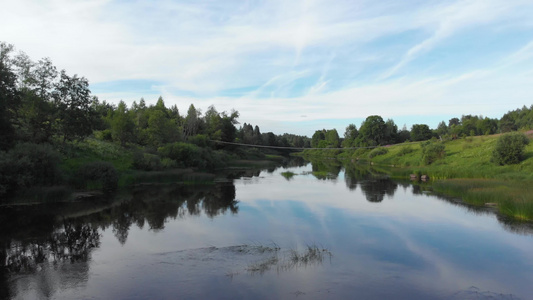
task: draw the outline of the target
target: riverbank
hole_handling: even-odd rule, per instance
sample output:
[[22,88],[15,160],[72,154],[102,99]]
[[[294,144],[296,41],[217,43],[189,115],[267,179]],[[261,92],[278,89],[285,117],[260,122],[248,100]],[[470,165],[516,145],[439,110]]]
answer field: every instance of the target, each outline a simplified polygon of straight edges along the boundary
[[[101,198],[100,195],[114,194],[118,190],[138,185],[151,183],[197,185],[213,184],[231,172],[240,172],[260,168],[271,168],[284,163],[288,158],[272,152],[267,154],[253,149],[227,149],[184,143],[169,144],[157,149],[128,145],[124,146],[111,142],[90,137],[82,141],[62,143],[58,142],[52,145],[43,145],[25,144],[18,151],[29,157],[30,164],[26,164],[32,178],[52,178],[48,180],[33,180],[36,184],[24,183],[23,188],[12,187],[10,192],[1,196],[6,196],[1,202],[9,203],[15,202],[29,203],[61,202],[84,199]],[[13,171],[12,177],[26,179],[26,175]]]
[[[520,220],[533,221],[533,143],[529,143],[525,150],[524,160],[517,164],[501,166],[491,162],[492,153],[498,139],[499,135],[468,137],[444,142],[432,141],[445,147],[441,157],[429,164],[424,164],[423,151],[424,142],[406,143],[370,149],[345,150],[341,152],[337,150],[307,150],[300,154],[308,158],[314,157],[329,158],[333,157],[341,160],[383,167],[387,167],[387,171],[392,178],[403,179],[409,178],[411,174],[421,174],[428,175],[431,181],[431,189],[436,193],[454,197],[460,197],[465,202],[473,205],[494,207],[502,214]],[[533,139],[533,132],[526,132],[529,139]]]

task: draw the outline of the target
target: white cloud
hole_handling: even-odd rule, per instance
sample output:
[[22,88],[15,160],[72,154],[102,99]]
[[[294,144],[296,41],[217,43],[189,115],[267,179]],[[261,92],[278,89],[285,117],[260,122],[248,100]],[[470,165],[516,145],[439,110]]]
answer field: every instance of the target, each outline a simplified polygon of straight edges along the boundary
[[[48,55],[59,68],[85,76],[93,83],[133,79],[160,82],[155,92],[160,92],[169,104],[177,103],[184,110],[191,102],[200,107],[214,104],[220,110],[238,109],[242,119],[259,120],[269,124],[280,124],[306,116],[305,120],[363,118],[373,113],[388,116],[455,114],[471,113],[489,115],[497,110],[501,113],[529,102],[532,61],[532,23],[533,3],[525,0],[511,0],[403,2],[349,1],[225,1],[221,2],[157,1],[116,2],[112,1],[20,0],[6,3],[0,13],[0,38],[29,54],[35,60]],[[420,61],[449,43],[461,43],[457,51],[471,46],[459,38],[467,30],[495,36],[488,44],[509,46],[505,49],[493,50],[491,46],[478,50],[475,58],[484,66],[462,68],[442,61],[438,67]],[[122,99],[128,102],[153,96],[113,90],[99,96],[114,101]],[[247,95],[227,96],[224,91],[234,89],[254,90]]]

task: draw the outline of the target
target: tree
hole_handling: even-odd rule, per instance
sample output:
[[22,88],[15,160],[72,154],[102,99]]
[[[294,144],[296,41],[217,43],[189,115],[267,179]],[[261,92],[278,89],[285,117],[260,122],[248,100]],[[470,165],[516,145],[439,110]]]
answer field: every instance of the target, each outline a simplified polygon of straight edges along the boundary
[[271,132],[267,132],[262,134],[263,138],[263,144],[269,146],[277,146],[277,141],[276,136],[275,134]]
[[461,122],[462,126],[461,135],[464,136],[474,136],[478,134],[476,125],[480,117],[476,116],[468,115],[463,115],[461,118]]
[[64,140],[82,139],[92,133],[92,128],[94,113],[91,108],[91,100],[88,80],[83,77],[79,78],[76,74],[72,77],[68,76],[63,69],[60,75],[60,81],[55,85],[55,89],[52,94],[54,102],[58,109],[58,129]]
[[49,99],[53,88],[54,81],[58,75],[58,71],[49,58],[43,58],[38,62],[32,75],[35,87],[38,94],[42,99]]
[[332,148],[338,148],[340,144],[339,136],[337,130],[335,129],[330,129],[332,130],[327,130],[325,136],[325,141],[327,142],[327,146],[325,147]]
[[227,142],[232,142],[235,140],[236,134],[236,127],[234,126],[233,119],[231,116],[223,116],[221,120],[220,126],[221,134],[221,140]]
[[518,130],[517,129],[517,125],[516,127],[515,121],[511,113],[510,112],[506,114],[500,119],[499,124],[500,132],[503,133],[514,131]]
[[37,90],[31,90],[24,88],[21,94],[21,106],[18,112],[19,122],[19,138],[36,143],[50,142],[51,138],[56,132],[54,125],[56,114],[56,107],[49,101],[39,95]]
[[196,109],[192,103],[189,107],[186,118],[185,118],[183,130],[184,132],[184,136],[186,139],[191,136],[198,134],[200,130],[200,126],[201,120],[200,121],[201,112],[196,110]]
[[375,115],[367,117],[360,127],[359,134],[356,140],[356,144],[359,146],[373,146],[384,145],[386,142],[385,138],[386,130],[386,125],[381,116]]
[[405,124],[404,124],[402,128],[398,133],[398,138],[397,142],[400,143],[402,143],[410,139],[410,132],[407,128]]
[[427,124],[414,124],[411,129],[411,140],[414,141],[421,141],[430,139],[432,137],[432,133]]
[[261,144],[261,134],[260,129],[257,125],[254,127],[253,136],[253,144],[257,144],[255,145]]
[[441,138],[447,134],[448,134],[448,127],[444,121],[441,121],[438,125],[436,132]]
[[162,110],[157,109],[149,112],[148,125],[147,131],[148,135],[148,140],[150,144],[157,147],[161,146],[166,143],[172,142],[172,136],[173,132],[176,127],[173,123]]
[[460,120],[457,118],[453,118],[449,120],[448,127],[450,127],[460,125]]
[[397,142],[399,137],[398,136],[398,128],[397,126],[392,119],[388,119],[385,124],[385,132],[384,143],[393,144]]
[[133,142],[135,137],[135,125],[127,109],[126,104],[121,100],[118,106],[114,113],[113,118],[111,122],[111,127],[112,137],[114,141],[118,141],[123,146],[128,142]]
[[524,157],[524,152],[525,146],[529,144],[529,140],[524,134],[515,132],[501,135],[498,140],[495,149],[493,150],[492,157],[493,162],[500,165],[516,164],[520,162]]
[[15,74],[12,70],[9,54],[13,49],[13,46],[2,42],[0,45],[0,150],[6,150],[12,147],[15,139],[15,130],[12,124],[13,112],[19,100],[20,95],[16,87],[17,76]]
[[320,141],[325,140],[325,135],[324,130],[318,130],[313,134],[311,142],[311,146],[314,148],[318,148]]
[[[222,124],[221,122],[221,118],[219,114],[213,105],[210,105],[204,115],[204,118],[206,126],[206,132],[210,139],[214,140],[218,140],[220,139],[222,134],[221,129]],[[250,125],[249,133],[250,131],[249,135],[251,136],[251,131],[253,130]],[[245,128],[248,129],[245,123]]]
[[357,137],[359,133],[356,126],[354,124],[350,124],[346,127],[344,135],[343,147],[347,148],[352,147],[354,146],[355,140]]
[[491,119],[486,117],[486,118],[481,119],[477,122],[476,126],[478,134],[482,135],[486,135],[493,134],[497,132],[498,125],[498,121],[495,119]]

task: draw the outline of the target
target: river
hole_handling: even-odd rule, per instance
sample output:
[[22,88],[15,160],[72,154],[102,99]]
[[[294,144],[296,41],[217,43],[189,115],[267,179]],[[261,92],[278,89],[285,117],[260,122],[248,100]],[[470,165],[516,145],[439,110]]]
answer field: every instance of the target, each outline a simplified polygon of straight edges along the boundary
[[326,162],[315,162],[270,169],[243,172],[217,179],[214,185],[197,186],[183,185],[149,185],[122,192],[112,201],[61,203],[1,208],[0,253],[0,298],[9,299],[533,299],[533,225],[509,223],[490,210],[478,209],[461,204],[459,199],[448,199],[425,192],[424,186],[390,180],[377,172]]

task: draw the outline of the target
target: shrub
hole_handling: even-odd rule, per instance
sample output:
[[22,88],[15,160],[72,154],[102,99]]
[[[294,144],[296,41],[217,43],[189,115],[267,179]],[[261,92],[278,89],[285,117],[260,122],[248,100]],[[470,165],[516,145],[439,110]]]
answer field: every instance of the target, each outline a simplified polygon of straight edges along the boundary
[[118,175],[116,170],[114,166],[107,162],[92,162],[84,165],[78,170],[77,179],[80,185],[87,188],[90,183],[98,183],[101,185],[101,189],[105,192],[110,192],[116,190],[118,186]]
[[60,173],[58,167],[61,158],[58,152],[56,152],[50,144],[43,144],[23,143],[15,146],[9,153],[10,159],[20,161],[26,160],[28,164],[27,169],[23,171],[31,177],[31,185],[51,185],[57,183],[60,178]]
[[372,158],[377,156],[386,154],[388,153],[388,149],[381,147],[380,147],[372,150],[368,155],[369,158]]
[[502,165],[515,164],[520,162],[524,157],[524,150],[526,145],[529,144],[529,139],[525,135],[521,133],[514,132],[512,133],[507,133],[500,136],[498,140],[495,148],[492,154],[492,161],[498,165]]
[[133,155],[133,166],[135,169],[147,171],[154,171],[161,170],[163,167],[160,157],[157,155],[148,153],[144,153],[141,151],[136,151]]
[[33,186],[49,186],[57,183],[61,181],[61,175],[58,168],[60,160],[60,155],[49,144],[42,144],[25,143],[17,145],[8,152],[0,152],[0,195],[7,194],[25,188]]
[[201,166],[205,162],[202,158],[202,149],[195,145],[186,143],[178,142],[166,145],[157,149],[161,156],[165,158],[169,158],[177,162],[180,166],[187,167],[194,167]]
[[440,143],[433,143],[428,141],[428,142],[423,143],[421,144],[422,148],[422,158],[423,162],[425,165],[429,165],[437,160],[442,158],[444,157],[446,153],[444,144]]

